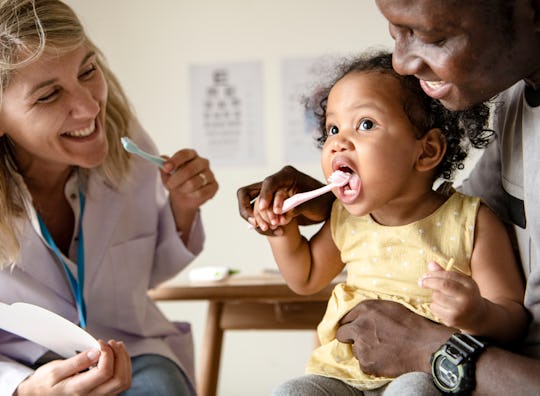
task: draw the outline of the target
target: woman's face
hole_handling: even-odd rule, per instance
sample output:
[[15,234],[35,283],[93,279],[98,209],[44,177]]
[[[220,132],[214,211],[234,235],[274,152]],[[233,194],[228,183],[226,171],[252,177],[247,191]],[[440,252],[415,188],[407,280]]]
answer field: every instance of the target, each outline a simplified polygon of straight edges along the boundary
[[486,16],[473,0],[457,2],[426,0],[376,0],[378,7],[389,23],[389,31],[395,42],[393,58],[394,69],[402,75],[414,75],[419,79],[424,90],[430,96],[440,100],[448,109],[463,109],[488,100],[521,79],[529,79],[540,84],[540,45],[538,41],[535,15],[528,0],[516,0],[512,23],[504,26],[505,16],[497,14],[497,10]]
[[353,72],[345,76],[333,86],[328,96],[326,116],[326,130],[327,138],[322,151],[322,170],[327,179],[333,171],[339,169],[352,174],[348,185],[334,190],[335,194],[353,215],[359,216],[390,208],[395,203],[399,206],[399,200],[410,194],[418,183],[418,173],[415,169],[416,161],[422,151],[422,142],[416,138],[417,131],[405,112],[401,85],[396,78],[379,72]]
[[37,61],[15,71],[3,95],[3,102],[0,109],[0,135],[8,135],[14,144],[16,160],[21,172],[63,171],[70,166],[76,165],[85,168],[92,168],[101,164],[108,151],[104,121],[107,93],[107,85],[102,72],[97,64],[96,55],[84,45],[72,51],[56,56],[44,53]]

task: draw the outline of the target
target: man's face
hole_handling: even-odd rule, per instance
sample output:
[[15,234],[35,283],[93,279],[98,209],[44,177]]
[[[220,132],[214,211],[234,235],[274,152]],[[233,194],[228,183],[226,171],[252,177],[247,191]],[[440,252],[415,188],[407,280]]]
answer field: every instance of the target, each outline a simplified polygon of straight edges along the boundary
[[377,5],[389,24],[389,31],[395,42],[393,60],[394,68],[401,74],[415,75],[420,81],[423,89],[428,95],[441,101],[447,108],[455,110],[468,108],[472,105],[488,100],[521,79],[529,78],[540,83],[539,71],[540,67],[540,39],[535,35],[534,14],[529,2],[525,0],[516,0],[513,19],[511,25],[506,26],[510,32],[503,29],[505,16],[497,15],[495,10],[489,14],[484,13],[474,1],[416,0],[376,0]]

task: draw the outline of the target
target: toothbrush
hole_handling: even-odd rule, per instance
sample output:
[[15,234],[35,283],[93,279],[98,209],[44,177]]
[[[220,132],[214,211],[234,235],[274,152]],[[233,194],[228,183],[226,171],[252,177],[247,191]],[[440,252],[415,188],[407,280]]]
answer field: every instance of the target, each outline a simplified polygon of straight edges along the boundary
[[130,138],[126,137],[121,137],[121,141],[123,146],[125,150],[129,152],[147,160],[154,163],[161,168],[164,166],[165,160],[158,156],[152,155],[144,151],[137,146],[135,142],[133,142]]
[[311,199],[324,194],[330,191],[334,188],[343,186],[348,183],[348,182],[352,174],[337,170],[332,173],[328,180],[330,182],[327,185],[311,191],[296,194],[286,199],[283,204],[282,209],[282,213],[285,213],[295,207]]

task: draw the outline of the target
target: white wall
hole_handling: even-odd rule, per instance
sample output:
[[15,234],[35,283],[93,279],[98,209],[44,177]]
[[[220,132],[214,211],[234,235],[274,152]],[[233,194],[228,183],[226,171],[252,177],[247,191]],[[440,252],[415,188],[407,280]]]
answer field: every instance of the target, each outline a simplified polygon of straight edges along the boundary
[[[265,239],[247,228],[237,211],[236,189],[283,167],[280,63],[282,58],[356,52],[368,47],[391,45],[386,23],[371,0],[272,0],[67,0],[80,16],[91,37],[100,47],[125,88],[144,127],[149,131],[164,154],[189,145],[189,93],[188,66],[193,63],[259,60],[263,62],[264,84],[265,142],[267,163],[263,166],[249,168],[212,168],[220,184],[219,194],[202,209],[207,232],[205,250],[192,266],[200,266],[222,264],[241,269],[243,273],[251,274],[274,265]],[[307,357],[313,345],[313,335],[309,332],[260,332],[239,331],[227,333],[225,337],[218,395],[224,396],[242,396],[267,395],[275,384],[287,378],[302,374]],[[203,347],[203,337],[206,303],[202,303],[165,303],[160,305],[171,318],[191,320],[194,329],[197,356]],[[320,176],[319,164],[294,164],[314,176]]]

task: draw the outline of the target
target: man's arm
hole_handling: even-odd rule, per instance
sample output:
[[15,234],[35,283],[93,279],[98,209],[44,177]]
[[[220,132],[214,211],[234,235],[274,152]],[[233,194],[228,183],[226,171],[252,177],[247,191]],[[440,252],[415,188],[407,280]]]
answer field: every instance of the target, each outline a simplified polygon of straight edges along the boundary
[[538,396],[540,393],[540,360],[530,358],[492,346],[487,348],[480,356],[476,364],[476,388],[473,395],[508,395],[513,394]]
[[[336,336],[339,341],[353,344],[353,351],[359,362],[360,367],[365,373],[381,376],[395,377],[408,372],[419,371],[431,373],[430,356],[457,330],[437,324],[414,313],[399,303],[379,300],[366,300],[351,310],[342,320]],[[490,345],[480,356],[476,364],[476,385],[475,395],[505,395],[518,393],[522,395],[540,395],[540,360],[531,359]]]

